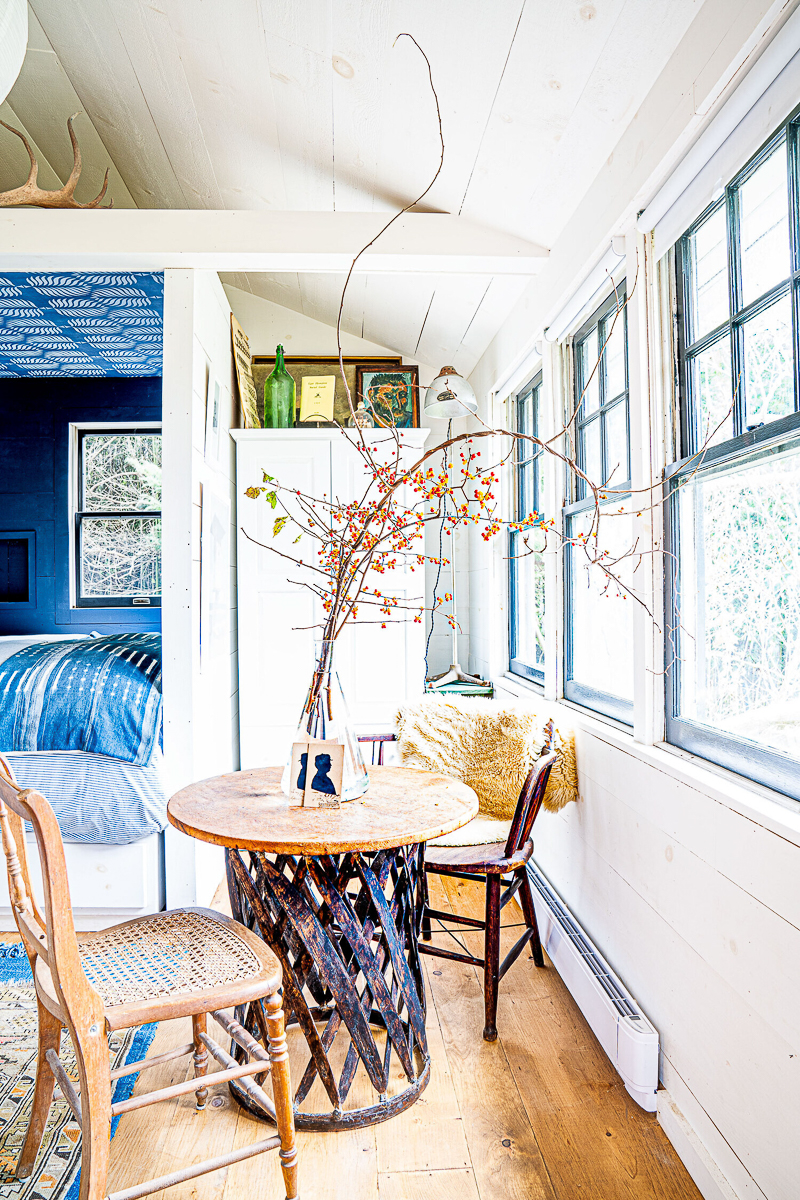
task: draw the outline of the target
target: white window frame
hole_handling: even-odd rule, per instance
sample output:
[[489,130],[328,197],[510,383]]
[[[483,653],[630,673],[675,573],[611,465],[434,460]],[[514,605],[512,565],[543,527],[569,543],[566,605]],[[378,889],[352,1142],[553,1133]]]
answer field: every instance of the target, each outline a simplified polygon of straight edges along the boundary
[[[69,422],[69,487],[68,526],[70,609],[89,614],[94,609],[103,610],[161,608],[161,597],[151,598],[149,604],[134,605],[130,599],[118,604],[86,605],[78,603],[77,573],[78,569],[76,523],[80,500],[80,449],[81,435],[86,432],[111,433],[134,430],[138,432],[156,432],[161,434],[163,447],[163,423],[159,421],[128,421]],[[162,500],[162,519],[163,523],[163,504]]]

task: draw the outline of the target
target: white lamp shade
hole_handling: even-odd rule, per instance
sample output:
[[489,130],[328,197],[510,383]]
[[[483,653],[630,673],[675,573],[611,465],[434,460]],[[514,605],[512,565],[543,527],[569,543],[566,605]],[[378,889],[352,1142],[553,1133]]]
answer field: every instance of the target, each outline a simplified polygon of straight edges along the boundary
[[469,382],[456,372],[452,366],[442,367],[439,374],[427,390],[424,407],[425,416],[437,419],[454,419],[476,414],[478,410],[478,403],[473,389]]

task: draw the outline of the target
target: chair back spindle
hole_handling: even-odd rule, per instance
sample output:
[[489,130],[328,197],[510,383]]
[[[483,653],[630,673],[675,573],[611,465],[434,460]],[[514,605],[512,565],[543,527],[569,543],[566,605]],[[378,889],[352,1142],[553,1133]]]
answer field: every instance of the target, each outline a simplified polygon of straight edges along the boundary
[[[38,953],[46,954],[46,922],[39,912],[33,895],[28,864],[24,824],[20,816],[4,802],[2,792],[0,792],[0,832],[6,864],[9,896],[16,923],[32,963]],[[0,753],[0,780],[7,779],[10,784],[19,791],[15,775],[7,759]],[[24,928],[20,928],[21,917]]]
[[545,725],[546,739],[543,752],[533,765],[523,785],[514,813],[505,848],[505,857],[510,857],[519,851],[529,839],[533,823],[541,807],[551,770],[556,760],[556,755],[553,748],[555,735],[552,719]]
[[[19,788],[6,759],[0,760],[0,830],[6,862],[9,889],[15,921],[34,972],[38,956],[42,958],[51,972],[56,995],[68,1018],[80,1027],[103,1020],[104,1006],[101,998],[89,982],[82,968],[73,920],[62,838],[55,814],[46,799],[34,790]],[[33,827],[41,868],[45,914],[43,919],[36,905],[31,885],[24,827],[26,821]]]

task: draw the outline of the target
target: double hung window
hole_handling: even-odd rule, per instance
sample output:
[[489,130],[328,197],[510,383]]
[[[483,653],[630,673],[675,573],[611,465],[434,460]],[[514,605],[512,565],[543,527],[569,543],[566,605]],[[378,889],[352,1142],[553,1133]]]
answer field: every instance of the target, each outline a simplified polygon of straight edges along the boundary
[[[545,656],[544,631],[544,560],[541,552],[544,536],[539,529],[511,531],[509,538],[510,620],[510,669],[514,673],[543,684]],[[544,452],[535,443],[520,440],[515,443],[515,479],[514,518],[519,521],[534,514],[541,514]],[[515,397],[515,428],[521,434],[539,436],[539,410],[543,379],[541,373]]]
[[77,607],[114,607],[160,605],[161,589],[161,433],[159,429],[110,427],[106,429],[81,429],[77,434],[76,505],[74,515],[76,599]]
[[[624,288],[618,290],[575,337],[576,440],[579,467],[594,485],[608,484],[616,489],[629,480],[627,325]],[[584,480],[579,479],[576,498],[583,499],[592,492]]]
[[632,723],[633,703],[632,602],[630,592],[635,538],[630,510],[627,331],[624,289],[618,289],[581,329],[574,339],[574,401],[576,458],[583,473],[598,490],[598,496],[580,476],[573,485],[574,502],[565,508],[565,697],[628,723]]
[[667,571],[667,735],[669,741],[800,799],[800,443],[798,325],[800,306],[800,238],[798,231],[798,117],[787,122],[685,234],[678,249],[680,313],[683,459],[670,469]]

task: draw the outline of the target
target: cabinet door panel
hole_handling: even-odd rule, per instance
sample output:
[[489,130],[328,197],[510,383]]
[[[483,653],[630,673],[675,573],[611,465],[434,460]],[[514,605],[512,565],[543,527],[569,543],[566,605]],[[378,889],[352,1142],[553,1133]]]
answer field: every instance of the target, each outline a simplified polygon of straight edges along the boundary
[[[273,540],[273,523],[282,510],[242,496],[247,486],[261,486],[264,470],[284,486],[318,498],[334,495],[344,502],[363,499],[369,480],[363,461],[350,443],[337,432],[327,431],[317,437],[304,430],[295,437],[254,430],[237,436],[239,684],[241,768],[283,764],[313,670],[315,641],[320,633],[321,609],[313,594],[299,585],[304,569],[253,543],[247,536],[314,565],[318,543],[306,535],[297,545],[289,525]],[[413,614],[397,613],[404,620],[380,629],[380,612],[363,607],[362,616],[378,624],[363,622],[344,631],[337,644],[335,662],[357,729],[364,732],[391,726],[399,704],[422,693],[424,682],[424,625],[413,623]],[[402,569],[373,578],[380,589],[421,603],[425,572]],[[404,463],[412,463],[420,457],[425,431],[410,432],[417,444],[403,450]],[[373,435],[386,455],[392,453],[385,434],[375,431]]]
[[274,521],[286,508],[299,514],[297,503],[280,491],[281,502],[275,510],[261,497],[255,502],[243,496],[245,488],[261,484],[264,470],[283,486],[318,498],[331,493],[330,439],[303,439],[296,442],[256,440],[238,443],[237,493],[238,513],[237,563],[239,628],[240,746],[242,768],[282,764],[308,688],[314,661],[314,640],[319,631],[310,627],[320,620],[320,607],[310,591],[299,585],[312,575],[265,547],[273,545],[279,550],[312,563],[316,560],[316,541],[307,535],[295,544],[296,530],[289,524],[273,538]]
[[[362,605],[360,621],[344,630],[337,643],[336,664],[353,719],[358,729],[365,732],[392,726],[397,709],[405,701],[421,694],[424,687],[424,626],[413,622],[413,613],[400,610],[386,619],[387,629],[380,628],[381,614],[378,608]],[[334,495],[340,498],[363,498],[370,478],[363,460],[355,448],[343,440],[333,445],[332,474]],[[424,569],[399,568],[382,575],[372,574],[368,584],[408,602],[421,604],[424,593]],[[375,457],[384,462],[392,462],[396,453],[394,440],[382,434]],[[402,447],[399,463],[404,469],[417,461],[422,452],[419,445]],[[404,504],[409,489],[403,488],[397,499]]]

